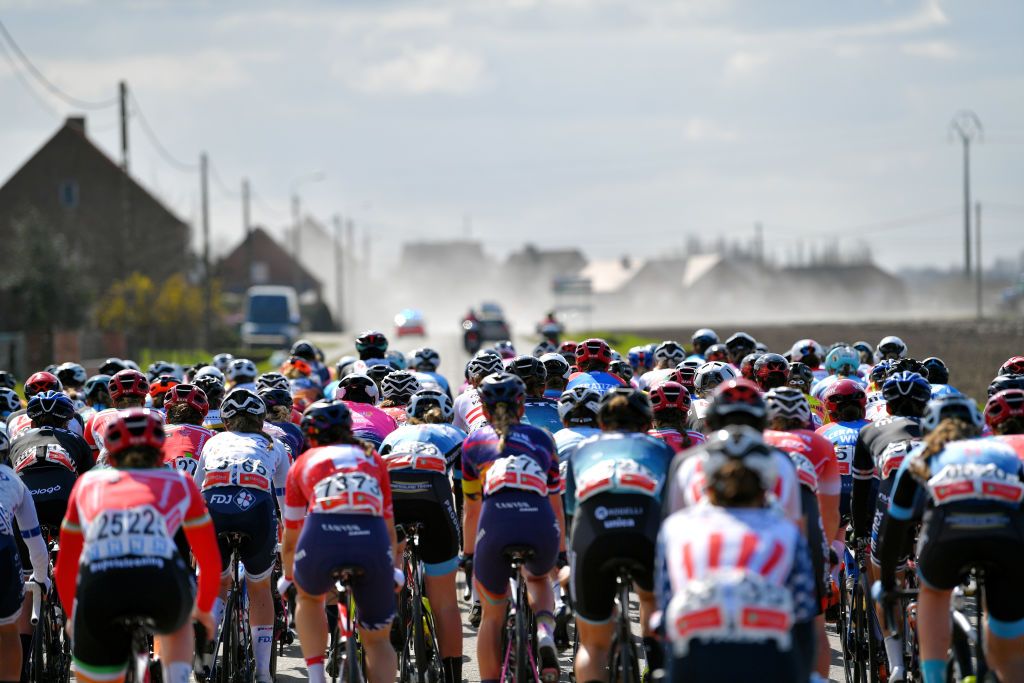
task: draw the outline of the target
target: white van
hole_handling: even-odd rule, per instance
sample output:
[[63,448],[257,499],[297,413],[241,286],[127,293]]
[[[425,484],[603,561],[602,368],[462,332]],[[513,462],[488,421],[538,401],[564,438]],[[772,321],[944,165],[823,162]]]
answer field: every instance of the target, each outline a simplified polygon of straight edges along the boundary
[[300,312],[297,295],[294,288],[287,286],[260,285],[248,288],[246,295],[244,321],[241,326],[241,335],[242,343],[247,346],[263,346],[288,347],[298,338],[300,331]]

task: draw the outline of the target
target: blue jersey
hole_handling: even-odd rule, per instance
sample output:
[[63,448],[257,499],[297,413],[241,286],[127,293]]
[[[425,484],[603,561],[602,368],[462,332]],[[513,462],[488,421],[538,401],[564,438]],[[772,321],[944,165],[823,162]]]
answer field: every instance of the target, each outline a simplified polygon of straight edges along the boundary
[[570,379],[565,390],[571,390],[578,386],[589,386],[594,388],[602,394],[613,388],[627,386],[626,382],[620,378],[606,371],[576,372]]
[[285,434],[285,444],[290,450],[292,462],[299,457],[305,449],[305,437],[300,427],[292,422],[272,422],[273,425],[281,429]]
[[598,493],[643,494],[659,500],[670,465],[675,453],[665,442],[645,434],[635,433],[605,433],[581,442],[570,456],[566,477],[566,514],[574,514],[576,506]]
[[[404,425],[387,435],[381,444],[380,453],[385,456],[399,444],[409,442],[429,443],[435,446],[445,456],[449,468],[457,461],[461,451],[461,447],[467,435],[461,430],[449,424],[421,424],[417,425]],[[456,479],[461,479],[461,470],[454,471]]]
[[560,493],[562,484],[553,437],[545,430],[525,424],[511,425],[504,441],[504,449],[499,451],[500,437],[491,425],[478,428],[464,441],[462,457],[463,481],[463,493],[469,496],[483,494],[484,499],[500,491],[508,489],[528,492],[545,496]]
[[560,462],[567,462],[569,458],[581,442],[588,438],[601,434],[601,430],[596,427],[567,427],[558,431],[554,434],[557,451]]
[[559,400],[563,392],[562,390],[554,389],[549,389],[544,390],[544,397],[557,401]]
[[430,372],[414,371],[414,375],[420,383],[421,387],[426,388],[436,388],[452,397],[449,383],[446,378],[436,372]]
[[849,513],[853,482],[853,475],[852,468],[855,449],[859,432],[862,428],[870,423],[864,419],[856,421],[848,422],[834,422],[826,424],[815,431],[832,443],[836,457],[841,481],[841,493],[840,512],[844,515]]
[[809,393],[820,400],[822,399],[826,390],[836,382],[842,379],[848,379],[857,383],[861,388],[866,390],[866,382],[861,378],[856,376],[842,377],[838,375],[829,375],[814,382]]
[[931,398],[933,399],[949,395],[960,395],[961,393],[958,389],[948,384],[931,384]]
[[525,401],[524,423],[545,429],[553,434],[562,429],[563,425],[559,416],[557,402],[546,398],[527,397]]

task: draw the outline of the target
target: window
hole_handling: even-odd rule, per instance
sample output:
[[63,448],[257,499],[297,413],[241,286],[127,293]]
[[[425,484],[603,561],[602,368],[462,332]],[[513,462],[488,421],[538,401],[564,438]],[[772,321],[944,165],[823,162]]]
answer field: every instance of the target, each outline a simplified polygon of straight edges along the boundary
[[250,279],[252,283],[266,283],[269,279],[269,266],[266,262],[260,261],[255,261],[250,264]]
[[60,203],[63,207],[72,209],[77,207],[79,203],[79,186],[76,180],[66,180],[59,183],[58,190],[58,198]]

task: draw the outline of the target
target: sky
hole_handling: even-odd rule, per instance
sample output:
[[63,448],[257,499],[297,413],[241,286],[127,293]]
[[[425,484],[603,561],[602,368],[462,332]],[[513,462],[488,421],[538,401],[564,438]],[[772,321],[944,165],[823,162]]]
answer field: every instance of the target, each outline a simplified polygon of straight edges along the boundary
[[[963,263],[961,145],[950,133],[950,121],[963,108],[975,111],[983,124],[983,140],[972,146],[973,188],[982,205],[985,261],[1024,251],[1024,4],[1016,0],[822,2],[818,0],[346,0],[293,2],[0,0],[0,20],[40,71],[65,93],[94,105],[110,101],[122,77],[164,153],[148,137],[138,114],[131,121],[131,172],[188,221],[199,216],[198,155],[205,150],[212,163],[211,215],[214,251],[223,254],[242,237],[241,178],[249,178],[254,191],[253,219],[279,234],[289,219],[291,194],[298,194],[304,210],[323,221],[342,214],[370,236],[374,264],[393,265],[403,240],[475,237],[497,256],[530,241],[541,247],[579,247],[592,257],[655,256],[681,250],[689,237],[748,239],[761,221],[768,254],[780,259],[827,244],[853,254],[868,246],[885,268]],[[90,136],[116,159],[119,147],[116,106],[83,109],[52,95],[6,57],[0,61],[0,178],[7,179],[71,113],[86,112]]]

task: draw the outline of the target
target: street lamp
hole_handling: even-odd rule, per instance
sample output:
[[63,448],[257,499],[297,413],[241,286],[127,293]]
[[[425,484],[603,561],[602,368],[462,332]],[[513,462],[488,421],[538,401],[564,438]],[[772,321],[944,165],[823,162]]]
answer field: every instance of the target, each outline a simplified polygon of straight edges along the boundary
[[290,188],[292,207],[293,229],[293,249],[294,285],[297,293],[300,293],[301,275],[300,255],[301,251],[301,203],[298,191],[301,186],[324,180],[326,176],[324,172],[318,171],[300,176],[291,182]]

